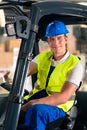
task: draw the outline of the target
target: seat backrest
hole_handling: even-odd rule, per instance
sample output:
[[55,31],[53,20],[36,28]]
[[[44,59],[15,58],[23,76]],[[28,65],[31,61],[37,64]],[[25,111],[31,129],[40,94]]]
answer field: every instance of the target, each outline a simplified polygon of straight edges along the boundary
[[74,126],[77,116],[77,107],[74,105],[70,110],[66,117],[53,121],[53,122],[48,124],[46,128],[46,130],[72,130]]
[[78,115],[76,121],[74,129],[77,130],[87,130],[87,91],[79,91],[76,96],[77,102],[76,106],[77,106],[78,111]]
[[[72,107],[67,114],[67,116],[63,118],[57,120],[53,122],[48,124],[46,128],[46,130],[72,130],[75,124],[76,119],[78,114],[78,112],[76,104],[76,98]],[[81,86],[82,82],[81,81],[78,89],[77,89],[76,94],[76,96],[79,89]]]
[[69,119],[70,119],[68,123],[65,125],[67,125],[67,129],[70,130],[72,130],[75,124],[76,119],[77,117],[78,111],[76,105],[74,105],[71,109],[69,115]]
[[77,105],[78,113],[79,120],[82,120],[83,122],[83,120],[87,122],[87,91],[79,91],[77,94],[76,98],[77,102],[76,107]]

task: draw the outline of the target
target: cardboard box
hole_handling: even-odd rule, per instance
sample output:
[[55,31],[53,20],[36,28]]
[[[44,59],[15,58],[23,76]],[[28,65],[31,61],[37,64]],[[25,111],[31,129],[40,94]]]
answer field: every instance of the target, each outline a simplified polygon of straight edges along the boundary
[[0,43],[0,53],[5,51],[5,43]]
[[21,40],[19,39],[8,39],[10,40],[6,40],[5,45],[5,51],[6,51],[9,52],[7,51],[13,52],[13,49],[16,48],[20,48]]
[[1,52],[0,55],[0,71],[5,71],[10,70],[13,65],[13,53],[11,52]]

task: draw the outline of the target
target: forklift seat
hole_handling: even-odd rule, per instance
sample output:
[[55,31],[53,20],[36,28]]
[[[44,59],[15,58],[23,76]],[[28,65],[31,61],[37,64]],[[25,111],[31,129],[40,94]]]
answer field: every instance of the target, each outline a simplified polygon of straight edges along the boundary
[[79,85],[79,87],[76,92],[76,97],[74,103],[74,104],[67,114],[66,117],[59,119],[56,120],[51,123],[47,124],[47,126],[45,130],[73,130],[73,128],[74,128],[78,113],[77,102],[78,104],[77,99],[77,95],[78,91],[80,88],[82,84],[82,80]]
[[[47,125],[45,130],[73,130],[77,116],[77,109],[76,105],[74,105],[69,112],[70,113],[67,113],[66,117],[59,119],[56,120],[48,124]],[[19,128],[16,130],[25,130],[26,128],[26,130],[29,128],[26,126],[21,125],[17,127]]]
[[48,124],[47,125],[46,129],[44,130],[72,130],[74,127],[77,116],[77,112],[78,113],[76,105],[75,105],[70,109],[69,113],[67,113],[66,117],[59,119],[56,120]]

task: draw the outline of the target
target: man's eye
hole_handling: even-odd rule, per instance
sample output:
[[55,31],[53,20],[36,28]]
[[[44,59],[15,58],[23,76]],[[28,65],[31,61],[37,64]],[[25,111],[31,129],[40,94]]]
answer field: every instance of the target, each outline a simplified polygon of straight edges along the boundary
[[54,41],[54,39],[52,38],[50,38],[50,41]]
[[57,37],[58,40],[62,39],[60,38],[62,37]]

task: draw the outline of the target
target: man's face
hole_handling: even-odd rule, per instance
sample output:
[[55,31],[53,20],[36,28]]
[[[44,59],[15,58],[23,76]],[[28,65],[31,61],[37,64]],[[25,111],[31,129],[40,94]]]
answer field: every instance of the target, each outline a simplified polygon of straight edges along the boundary
[[56,35],[58,36],[48,37],[48,43],[50,47],[53,52],[60,52],[58,53],[66,51],[67,37],[68,36],[62,35]]

